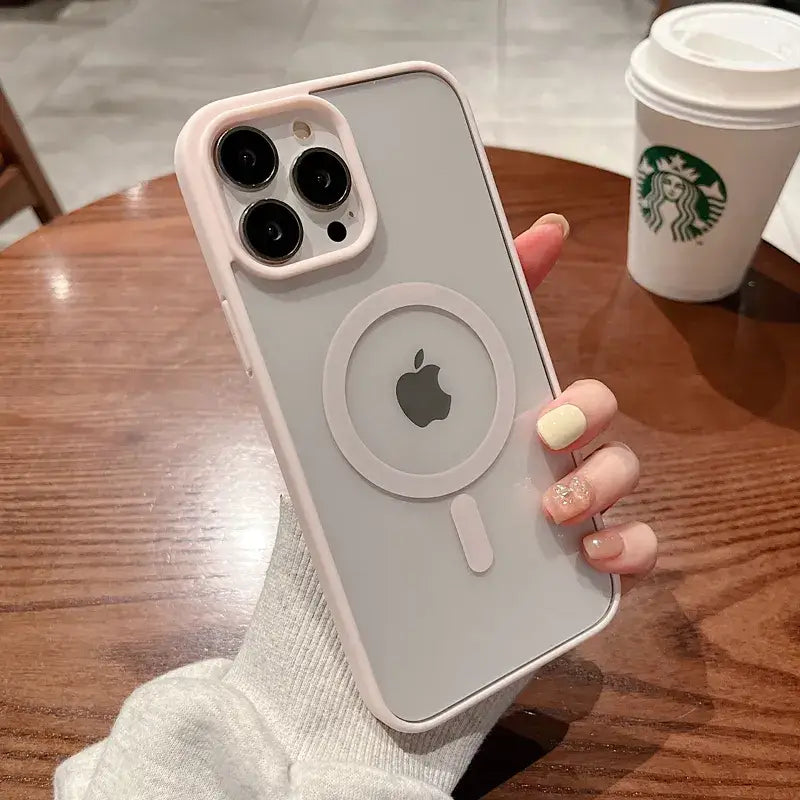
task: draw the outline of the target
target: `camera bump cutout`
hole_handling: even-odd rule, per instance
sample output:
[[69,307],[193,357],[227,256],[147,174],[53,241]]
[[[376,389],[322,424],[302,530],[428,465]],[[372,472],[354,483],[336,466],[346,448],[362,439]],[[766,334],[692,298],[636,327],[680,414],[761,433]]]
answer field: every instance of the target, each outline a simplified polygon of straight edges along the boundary
[[361,253],[372,242],[377,222],[375,203],[351,132],[343,115],[332,104],[316,96],[302,95],[271,102],[261,107],[242,107],[222,114],[213,124],[209,142],[210,166],[228,217],[226,236],[233,259],[250,272],[266,278],[280,280],[347,261]]

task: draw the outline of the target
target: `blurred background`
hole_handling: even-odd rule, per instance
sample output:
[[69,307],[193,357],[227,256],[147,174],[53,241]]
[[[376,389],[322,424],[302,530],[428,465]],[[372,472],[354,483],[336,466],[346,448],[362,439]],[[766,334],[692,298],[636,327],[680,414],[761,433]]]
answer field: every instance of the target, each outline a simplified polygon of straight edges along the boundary
[[[660,3],[650,0],[280,0],[41,0],[4,7],[0,1],[0,81],[64,207],[68,210],[171,170],[174,138],[192,111],[213,99],[293,81],[401,60],[426,58],[446,66],[466,88],[486,143],[555,155],[625,173],[630,171],[633,126],[632,103],[622,82],[628,56],[647,31]],[[800,171],[796,168],[769,225],[766,239],[800,258]],[[23,211],[0,226],[0,249],[36,227],[32,211]]]

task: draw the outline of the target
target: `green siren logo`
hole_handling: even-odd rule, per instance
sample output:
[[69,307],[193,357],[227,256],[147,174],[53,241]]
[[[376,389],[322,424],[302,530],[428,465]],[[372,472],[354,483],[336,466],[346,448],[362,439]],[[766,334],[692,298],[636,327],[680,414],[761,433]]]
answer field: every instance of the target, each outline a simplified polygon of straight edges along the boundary
[[646,149],[641,156],[636,175],[638,205],[646,223],[655,234],[667,225],[674,241],[686,242],[701,236],[711,230],[723,213],[727,199],[727,192],[724,182],[715,170],[699,158],[676,148],[664,146],[653,146]]

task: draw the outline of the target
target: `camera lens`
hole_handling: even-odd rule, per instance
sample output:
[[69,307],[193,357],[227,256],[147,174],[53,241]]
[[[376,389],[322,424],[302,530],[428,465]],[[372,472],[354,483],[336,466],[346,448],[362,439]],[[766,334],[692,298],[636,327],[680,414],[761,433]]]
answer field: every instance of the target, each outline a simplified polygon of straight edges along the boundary
[[262,260],[273,263],[286,261],[298,251],[303,238],[303,230],[299,217],[291,207],[280,201],[270,199],[257,201],[246,209],[241,220],[241,236],[246,247],[253,255]]
[[216,146],[216,159],[219,171],[230,181],[243,189],[252,190],[261,188],[271,181],[277,171],[278,157],[274,143],[261,131],[251,127],[241,126],[229,130],[220,137]]
[[340,205],[348,196],[351,186],[350,173],[344,161],[333,151],[323,148],[312,148],[302,153],[296,160],[292,170],[292,178],[299,195],[311,205],[321,209],[331,209]]

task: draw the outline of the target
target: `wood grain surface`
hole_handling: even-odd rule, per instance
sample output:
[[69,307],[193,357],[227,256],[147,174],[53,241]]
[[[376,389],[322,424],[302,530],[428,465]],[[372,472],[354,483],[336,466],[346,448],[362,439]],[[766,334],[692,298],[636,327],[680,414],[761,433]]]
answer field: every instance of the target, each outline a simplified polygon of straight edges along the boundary
[[[536,303],[562,383],[590,374],[607,382],[620,397],[621,415],[610,436],[628,441],[642,456],[643,476],[639,490],[608,516],[615,521],[642,518],[652,522],[663,542],[658,572],[629,596],[611,628],[538,676],[488,741],[457,791],[459,800],[562,797],[795,800],[800,794],[800,352],[800,269],[790,258],[763,244],[741,295],[712,305],[683,305],[657,299],[632,284],[624,270],[628,181],[601,170],[535,155],[496,150],[489,155],[515,233],[546,211],[563,211],[573,225],[562,263],[536,294]],[[0,798],[22,800],[49,798],[52,770],[60,760],[105,735],[122,701],[137,684],[188,661],[235,652],[259,589],[272,540],[282,480],[171,176],[141,185],[62,218],[0,254],[0,393]]]

